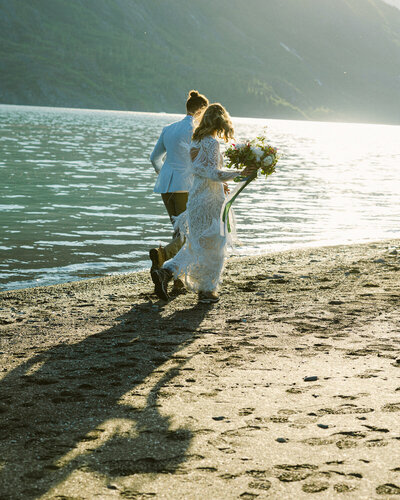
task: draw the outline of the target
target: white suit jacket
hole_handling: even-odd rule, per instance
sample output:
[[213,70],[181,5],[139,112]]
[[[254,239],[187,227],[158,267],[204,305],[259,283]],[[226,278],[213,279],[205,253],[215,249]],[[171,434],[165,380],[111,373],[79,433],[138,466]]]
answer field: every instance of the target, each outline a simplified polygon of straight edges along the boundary
[[180,191],[189,191],[192,183],[193,179],[189,148],[193,131],[193,117],[188,115],[179,121],[164,127],[151,155],[150,160],[155,170],[159,174],[154,189],[154,193],[164,193]]

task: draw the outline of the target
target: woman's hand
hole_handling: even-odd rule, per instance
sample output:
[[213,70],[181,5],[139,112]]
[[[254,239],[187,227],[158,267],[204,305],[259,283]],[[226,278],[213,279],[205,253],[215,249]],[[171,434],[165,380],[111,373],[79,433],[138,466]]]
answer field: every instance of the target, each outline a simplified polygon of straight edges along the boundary
[[259,166],[255,165],[253,165],[245,167],[241,173],[241,176],[247,177],[253,174],[258,170]]
[[230,190],[228,186],[227,182],[223,182],[223,184],[224,194],[226,195],[230,193]]

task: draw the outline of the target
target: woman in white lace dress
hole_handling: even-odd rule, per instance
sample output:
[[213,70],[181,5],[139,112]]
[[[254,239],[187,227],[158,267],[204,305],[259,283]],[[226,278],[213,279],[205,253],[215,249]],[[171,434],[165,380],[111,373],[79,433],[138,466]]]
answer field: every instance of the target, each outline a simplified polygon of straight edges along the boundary
[[234,132],[230,116],[221,104],[216,103],[210,105],[205,111],[200,123],[193,135],[190,152],[192,163],[194,179],[189,195],[186,211],[175,218],[174,229],[179,231],[180,235],[185,238],[185,243],[175,257],[165,263],[160,270],[154,270],[153,278],[156,294],[163,300],[169,300],[167,288],[168,283],[172,278],[184,281],[188,289],[199,293],[199,301],[209,303],[219,301],[216,291],[220,281],[224,263],[227,242],[225,237],[220,235],[220,213],[225,198],[226,182],[240,175],[249,175],[254,169],[248,167],[242,171],[232,170],[221,170],[223,160],[217,137],[223,138],[226,142],[233,137]]

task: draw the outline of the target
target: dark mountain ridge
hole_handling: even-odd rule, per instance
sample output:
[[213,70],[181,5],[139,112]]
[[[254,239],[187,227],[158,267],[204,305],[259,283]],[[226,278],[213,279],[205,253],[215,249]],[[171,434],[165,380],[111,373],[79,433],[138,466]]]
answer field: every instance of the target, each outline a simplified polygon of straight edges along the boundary
[[29,0],[0,0],[0,102],[5,103],[151,111],[181,112],[187,90],[197,88],[212,100],[224,103],[233,115],[265,117],[400,123],[400,11],[380,0],[246,0],[145,0]]

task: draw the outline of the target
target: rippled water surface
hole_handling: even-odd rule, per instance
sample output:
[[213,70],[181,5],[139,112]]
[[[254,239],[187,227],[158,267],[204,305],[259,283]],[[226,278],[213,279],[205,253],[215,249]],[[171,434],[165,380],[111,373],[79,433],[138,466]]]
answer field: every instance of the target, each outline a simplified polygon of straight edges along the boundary
[[[148,248],[168,240],[171,234],[170,223],[159,196],[151,193],[156,177],[148,158],[162,127],[180,118],[175,115],[12,106],[0,106],[0,255],[0,286],[2,290],[51,284],[114,273],[135,271],[149,267]],[[400,127],[394,126],[251,119],[234,119],[237,139],[252,138],[266,129],[270,142],[279,147],[282,155],[277,172],[266,181],[261,178],[249,186],[236,203],[239,236],[243,245],[237,250],[241,254],[263,253],[274,250],[313,245],[357,242],[399,237],[400,219]]]

